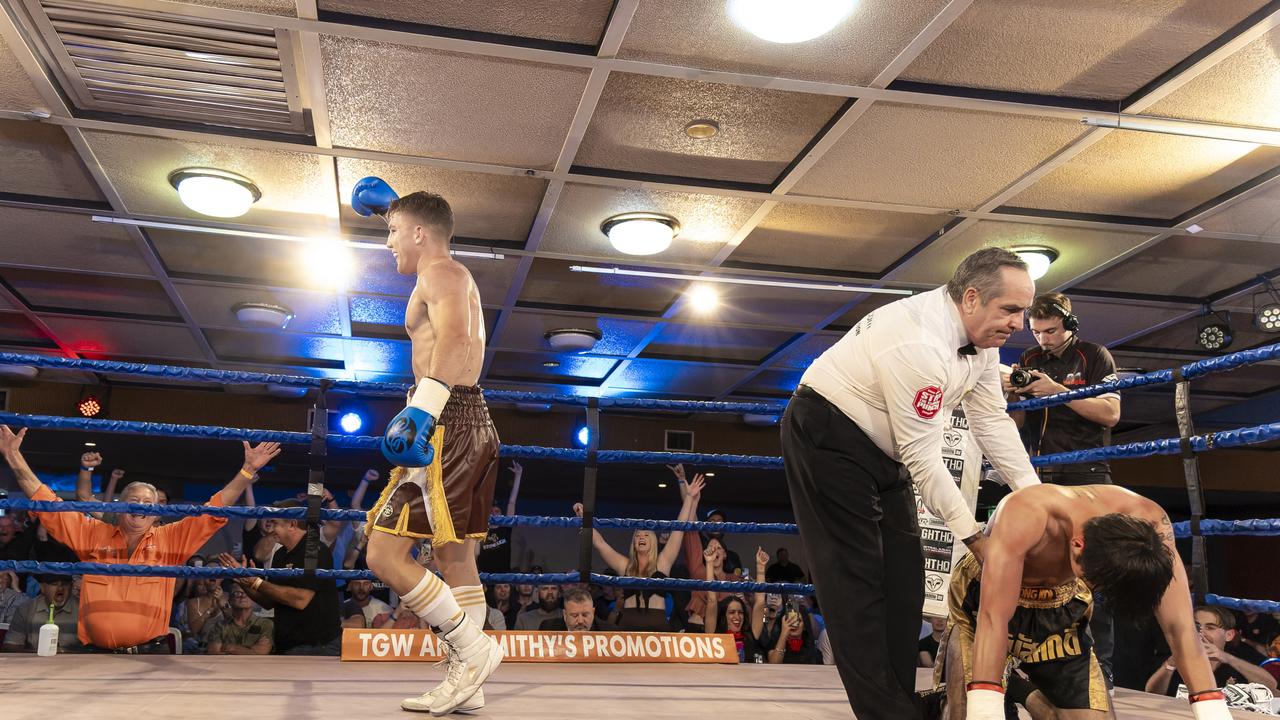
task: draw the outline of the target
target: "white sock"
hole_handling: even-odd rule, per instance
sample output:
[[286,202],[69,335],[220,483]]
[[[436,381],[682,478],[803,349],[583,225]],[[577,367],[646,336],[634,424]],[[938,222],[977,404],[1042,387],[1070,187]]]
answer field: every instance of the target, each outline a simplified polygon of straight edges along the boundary
[[487,603],[482,585],[474,586],[459,586],[451,588],[453,596],[460,607],[477,626],[483,628],[487,619],[488,611]]
[[434,628],[439,628],[446,632],[457,626],[466,616],[446,584],[433,573],[425,572],[421,581],[411,590],[401,597],[402,604]]

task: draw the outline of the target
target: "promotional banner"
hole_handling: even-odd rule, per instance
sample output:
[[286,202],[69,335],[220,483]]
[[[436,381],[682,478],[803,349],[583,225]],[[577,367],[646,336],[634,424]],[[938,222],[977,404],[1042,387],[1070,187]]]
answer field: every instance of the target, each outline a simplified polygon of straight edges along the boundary
[[[491,635],[501,644],[506,654],[506,662],[605,663],[677,663],[738,664],[738,657],[733,637],[729,634],[591,632],[490,631]],[[440,643],[429,630],[366,629],[346,628],[343,632],[341,659],[345,661],[436,661],[442,658]]]
[[[924,554],[924,572],[925,590],[924,615],[947,617],[946,595],[952,566],[967,552],[963,542],[956,538],[943,522],[926,508],[917,491],[916,504]],[[942,449],[943,461],[960,489],[971,512],[975,509],[981,472],[982,455],[969,430],[967,419],[962,408],[956,407],[949,420],[949,425],[944,431]]]

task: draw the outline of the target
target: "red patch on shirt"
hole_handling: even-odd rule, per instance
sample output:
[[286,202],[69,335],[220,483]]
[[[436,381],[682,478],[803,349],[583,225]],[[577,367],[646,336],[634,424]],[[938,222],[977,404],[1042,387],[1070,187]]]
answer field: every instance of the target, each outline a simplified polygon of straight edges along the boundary
[[918,416],[924,419],[933,419],[937,414],[942,406],[943,391],[936,386],[931,385],[919,390],[916,394],[914,402],[914,408]]

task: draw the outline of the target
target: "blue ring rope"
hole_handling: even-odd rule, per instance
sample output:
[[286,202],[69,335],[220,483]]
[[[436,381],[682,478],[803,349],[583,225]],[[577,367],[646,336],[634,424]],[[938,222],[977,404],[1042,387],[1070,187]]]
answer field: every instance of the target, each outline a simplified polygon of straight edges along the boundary
[[1280,602],[1268,600],[1261,600],[1241,599],[1208,593],[1205,597],[1205,602],[1210,605],[1216,605],[1243,612],[1276,613],[1280,612]]

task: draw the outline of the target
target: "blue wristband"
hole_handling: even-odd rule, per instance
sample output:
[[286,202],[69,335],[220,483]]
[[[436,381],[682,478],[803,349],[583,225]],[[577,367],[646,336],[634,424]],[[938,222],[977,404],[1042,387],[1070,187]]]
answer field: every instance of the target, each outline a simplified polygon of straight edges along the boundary
[[95,467],[89,467],[81,465],[79,470],[92,473],[97,468]]

